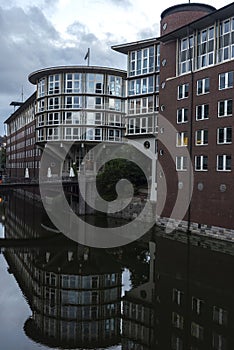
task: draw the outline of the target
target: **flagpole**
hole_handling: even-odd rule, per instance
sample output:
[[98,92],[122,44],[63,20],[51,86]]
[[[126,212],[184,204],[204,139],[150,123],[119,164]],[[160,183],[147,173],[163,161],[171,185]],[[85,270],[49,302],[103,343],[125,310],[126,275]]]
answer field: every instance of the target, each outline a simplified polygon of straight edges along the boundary
[[90,48],[88,48],[88,59],[87,64],[89,67],[90,63]]
[[84,58],[84,60],[87,60],[87,64],[89,67],[90,63],[90,48],[88,48],[88,50]]

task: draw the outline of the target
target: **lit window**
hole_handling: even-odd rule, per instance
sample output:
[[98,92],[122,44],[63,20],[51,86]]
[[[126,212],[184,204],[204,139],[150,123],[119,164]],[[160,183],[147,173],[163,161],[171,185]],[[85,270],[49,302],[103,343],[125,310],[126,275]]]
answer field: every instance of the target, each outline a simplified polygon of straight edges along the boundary
[[208,130],[197,130],[196,133],[196,137],[195,142],[196,140],[196,145],[207,145],[208,143]]
[[177,133],[177,135],[176,146],[179,147],[187,146],[188,144],[188,133],[186,132],[181,132]]

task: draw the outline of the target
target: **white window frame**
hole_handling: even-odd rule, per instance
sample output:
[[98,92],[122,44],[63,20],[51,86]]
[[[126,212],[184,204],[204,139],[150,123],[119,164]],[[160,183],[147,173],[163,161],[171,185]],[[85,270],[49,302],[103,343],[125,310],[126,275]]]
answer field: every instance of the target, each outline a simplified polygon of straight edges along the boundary
[[77,93],[81,92],[82,88],[81,90],[82,78],[82,74],[80,73],[66,73],[65,76],[65,93]]
[[[208,171],[208,156],[204,155],[199,155],[195,156],[195,171]],[[200,164],[200,166],[198,166],[198,165],[198,160]]]
[[[223,100],[218,102],[218,117],[220,118],[225,117],[232,116],[232,111],[229,115],[228,110],[228,102],[229,104],[231,100],[231,107],[232,107],[231,109],[233,110],[233,100],[231,99],[226,99],[228,100]],[[224,105],[223,109],[225,114],[221,115],[221,109],[220,107],[222,103]]]
[[[220,73],[219,76],[219,90],[221,90],[228,89],[233,87],[233,71],[229,71],[231,72]],[[224,78],[224,87],[221,87],[221,79]]]
[[177,99],[179,100],[183,99],[188,98],[189,94],[189,83],[184,83],[186,84],[182,84],[178,86]]
[[[217,131],[217,144],[231,144],[232,142],[232,127],[224,127],[222,128],[218,128]],[[223,131],[223,142],[221,142],[219,141],[220,135],[219,135],[222,129]],[[228,133],[229,129],[231,132],[231,139],[230,141],[226,140],[228,139]]]
[[[224,154],[222,155],[217,155],[217,159],[216,168],[217,171],[226,172],[231,172],[231,167],[233,165],[231,165],[229,170],[227,167],[227,161],[229,158],[232,163],[232,159],[231,155],[228,155]],[[219,169],[219,159],[222,159],[222,169]]]
[[[189,122],[188,121],[188,108],[179,108],[181,109],[177,109],[177,124],[181,124]],[[178,120],[180,111],[181,111],[181,121]]]
[[[208,78],[205,78],[197,80],[197,95],[199,95],[208,94],[210,91],[210,78],[206,77]],[[207,91],[206,89],[206,84],[207,80],[209,83],[209,87]],[[201,92],[199,92],[199,85],[201,82]]]
[[60,107],[60,97],[50,97],[48,100],[48,110],[50,110],[59,109]]
[[191,325],[191,335],[197,339],[202,340],[203,340],[204,336],[204,328],[200,325],[194,322],[192,322]]
[[47,113],[47,116],[46,125],[56,125],[60,124],[60,113],[58,112],[51,112]]
[[[201,130],[197,130],[195,134],[195,145],[197,146],[201,146],[208,145],[208,129],[199,129]],[[200,133],[200,138],[198,138],[198,137]],[[207,138],[207,142],[206,140]]]
[[188,161],[187,157],[185,156],[176,156],[176,170],[179,171],[187,171]]
[[[197,105],[196,108],[196,121],[206,120],[209,119],[209,104],[203,104],[201,105]],[[205,114],[205,110],[207,105],[208,107],[208,115],[206,118]],[[198,114],[200,107],[201,109],[201,116],[200,118]]]
[[175,312],[172,312],[172,325],[177,328],[182,330],[184,327],[184,320],[183,316]]
[[213,307],[213,321],[219,324],[220,325],[227,325],[228,314],[227,310],[224,309],[220,307],[214,306]]
[[176,146],[179,147],[184,147],[188,146],[188,132],[186,131],[184,132],[178,132],[176,136]]
[[175,288],[173,288],[173,292],[172,296],[173,302],[177,303],[176,304],[181,306],[182,304],[182,299],[184,295],[185,294],[181,291]]
[[58,74],[54,74],[56,75],[50,75],[48,78],[48,93],[49,95],[56,94],[60,93],[60,75]]

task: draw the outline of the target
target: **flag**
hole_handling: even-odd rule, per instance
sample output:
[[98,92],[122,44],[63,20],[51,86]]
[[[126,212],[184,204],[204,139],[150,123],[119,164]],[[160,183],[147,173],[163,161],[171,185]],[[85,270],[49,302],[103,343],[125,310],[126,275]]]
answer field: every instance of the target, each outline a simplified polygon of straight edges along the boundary
[[88,47],[88,50],[84,58],[85,61],[88,57],[89,58],[90,53],[90,49]]

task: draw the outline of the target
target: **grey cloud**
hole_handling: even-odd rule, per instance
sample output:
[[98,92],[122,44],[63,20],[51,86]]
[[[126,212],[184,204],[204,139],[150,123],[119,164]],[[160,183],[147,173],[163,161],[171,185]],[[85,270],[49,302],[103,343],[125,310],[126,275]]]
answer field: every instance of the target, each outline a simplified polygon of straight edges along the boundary
[[155,38],[159,36],[159,26],[160,25],[156,24],[152,27],[148,27],[147,29],[147,27],[143,29],[137,33],[137,40],[141,40],[151,38]]
[[129,0],[108,0],[108,4],[110,2],[116,5],[116,6],[125,7],[131,7],[132,5],[131,1]]
[[22,87],[23,86],[25,99],[30,96],[35,89],[28,81],[28,75],[35,70],[51,66],[72,64],[79,65],[86,64],[84,57],[89,46],[91,50],[91,55],[90,64],[114,67],[124,69],[126,64],[126,56],[117,53],[111,50],[110,46],[116,44],[116,39],[110,33],[106,33],[106,38],[103,40],[98,39],[95,34],[88,31],[84,24],[77,21],[69,26],[68,31],[73,37],[70,44],[62,39],[56,29],[39,8],[35,6],[25,9],[14,7],[4,9],[0,6],[0,40],[1,44],[0,67],[1,80],[0,81],[0,134],[3,134],[2,125],[4,120],[6,120],[13,111],[9,104],[13,100],[20,100]]

